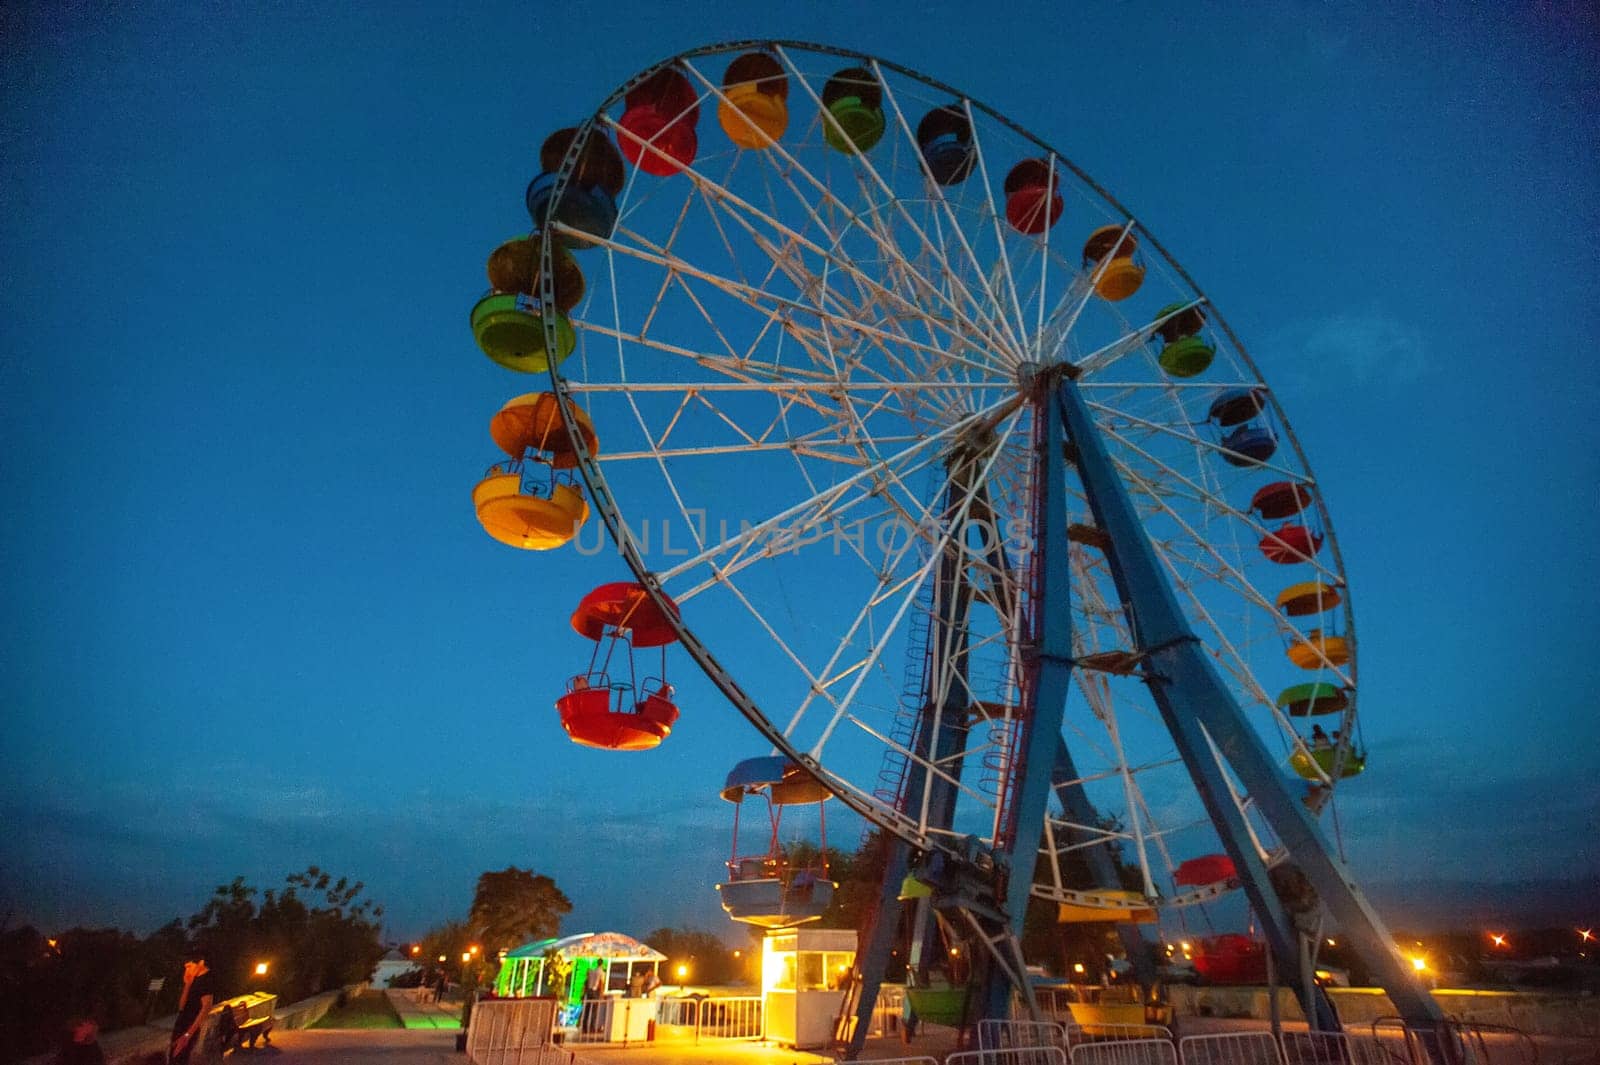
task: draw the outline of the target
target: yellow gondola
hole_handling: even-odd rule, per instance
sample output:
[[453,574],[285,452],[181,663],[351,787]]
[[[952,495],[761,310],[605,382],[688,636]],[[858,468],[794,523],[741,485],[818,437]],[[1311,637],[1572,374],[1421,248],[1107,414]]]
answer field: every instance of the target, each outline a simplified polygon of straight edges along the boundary
[[562,546],[571,541],[589,514],[588,504],[578,489],[568,484],[555,484],[548,498],[523,493],[521,473],[507,472],[497,465],[474,489],[473,498],[478,519],[484,528],[494,539],[511,546],[527,550],[548,550]]
[[[1290,767],[1302,778],[1315,781],[1333,775],[1337,750],[1331,748],[1306,751],[1297,749],[1289,756]],[[1346,751],[1338,776],[1342,779],[1356,776],[1365,770],[1365,755],[1352,749]]]
[[1277,605],[1286,614],[1293,617],[1313,615],[1333,609],[1343,601],[1338,589],[1317,581],[1309,581],[1291,585],[1279,593],[1276,600]]
[[789,119],[787,104],[788,83],[781,66],[774,57],[764,52],[752,52],[739,57],[728,66],[723,79],[723,98],[718,107],[719,123],[727,136],[738,147],[757,150],[768,148],[785,134]]
[[1301,669],[1318,670],[1326,666],[1341,667],[1349,663],[1351,654],[1347,640],[1341,636],[1322,634],[1320,630],[1313,629],[1288,647],[1287,654],[1290,660]]
[[1096,230],[1088,237],[1083,250],[1083,264],[1086,269],[1098,265],[1110,255],[1110,261],[1103,264],[1095,281],[1095,290],[1102,298],[1112,302],[1123,300],[1134,294],[1142,284],[1145,274],[1145,268],[1133,260],[1138,248],[1138,242],[1131,230],[1124,232],[1124,225],[1107,225]]
[[1105,908],[1072,903],[1059,903],[1057,917],[1058,923],[1093,923],[1102,922],[1152,924],[1156,922],[1156,912],[1147,905],[1143,894],[1126,890],[1108,890],[1094,893],[1118,904],[1115,908]]

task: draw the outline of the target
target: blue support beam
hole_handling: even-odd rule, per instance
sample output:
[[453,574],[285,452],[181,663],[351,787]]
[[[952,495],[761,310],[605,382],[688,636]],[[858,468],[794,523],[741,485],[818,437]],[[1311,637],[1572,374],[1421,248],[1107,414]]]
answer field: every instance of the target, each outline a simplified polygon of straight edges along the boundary
[[[1437,1005],[1415,977],[1377,915],[1355,885],[1349,871],[1328,846],[1314,818],[1266,748],[1202,646],[1181,607],[1076,384],[1065,378],[1057,387],[1063,426],[1076,448],[1078,472],[1097,524],[1111,538],[1108,559],[1136,636],[1146,683],[1255,906],[1281,971],[1298,972],[1298,946],[1289,923],[1206,739],[1214,743],[1294,862],[1306,876],[1350,943],[1377,977],[1406,1023],[1433,1030],[1445,1018]],[[1302,1006],[1316,1028],[1337,1031],[1337,1018],[1318,988]]]
[[[1003,867],[1008,869],[1004,905],[1014,938],[1020,942],[1033,882],[1055,767],[1061,747],[1061,729],[1072,675],[1071,583],[1065,477],[1063,424],[1055,414],[1056,400],[1045,390],[1036,400],[1035,415],[1043,424],[1036,429],[1037,462],[1035,543],[1037,583],[1030,609],[1035,620],[1035,645],[1024,654],[1024,669],[1032,684],[1019,738],[1020,774],[1014,785]],[[991,977],[986,1016],[1009,1017],[1009,988]]]

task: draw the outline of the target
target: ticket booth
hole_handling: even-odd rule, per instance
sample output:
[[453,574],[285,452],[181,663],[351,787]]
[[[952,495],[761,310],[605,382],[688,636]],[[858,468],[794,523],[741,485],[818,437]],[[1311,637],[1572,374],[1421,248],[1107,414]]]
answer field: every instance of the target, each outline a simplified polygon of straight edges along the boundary
[[832,1042],[834,1025],[845,996],[844,987],[855,960],[857,934],[854,930],[801,927],[771,932],[763,942],[762,986],[767,1039],[798,1049],[824,1047]]

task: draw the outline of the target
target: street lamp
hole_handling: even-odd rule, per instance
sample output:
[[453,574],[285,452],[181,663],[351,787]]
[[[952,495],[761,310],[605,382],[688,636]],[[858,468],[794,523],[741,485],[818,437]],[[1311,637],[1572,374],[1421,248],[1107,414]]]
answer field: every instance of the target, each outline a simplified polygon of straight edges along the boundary
[[254,975],[258,977],[263,977],[268,974],[269,964],[266,960],[255,963],[254,970]]
[[1418,955],[1413,955],[1410,960],[1413,968],[1416,972],[1421,973],[1427,971],[1427,963],[1425,957]]
[[1502,947],[1506,946],[1507,940],[1507,936],[1504,934],[1490,933],[1490,937],[1495,947]]

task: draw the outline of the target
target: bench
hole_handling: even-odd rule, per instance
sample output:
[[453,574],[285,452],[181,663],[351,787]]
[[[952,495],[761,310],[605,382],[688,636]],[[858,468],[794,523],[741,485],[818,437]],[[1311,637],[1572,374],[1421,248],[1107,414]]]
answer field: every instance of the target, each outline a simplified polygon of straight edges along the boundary
[[253,1049],[259,1038],[264,1045],[271,1046],[270,1033],[274,1024],[273,1008],[276,996],[246,996],[225,1001],[221,1007],[219,1021],[221,1036],[221,1048],[223,1053],[248,1045]]

